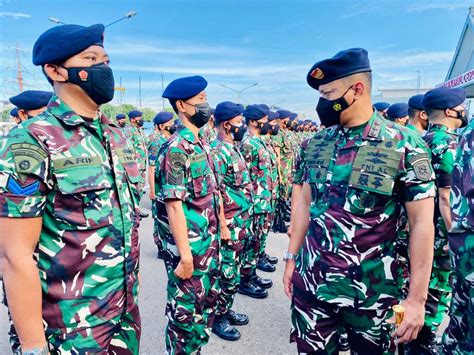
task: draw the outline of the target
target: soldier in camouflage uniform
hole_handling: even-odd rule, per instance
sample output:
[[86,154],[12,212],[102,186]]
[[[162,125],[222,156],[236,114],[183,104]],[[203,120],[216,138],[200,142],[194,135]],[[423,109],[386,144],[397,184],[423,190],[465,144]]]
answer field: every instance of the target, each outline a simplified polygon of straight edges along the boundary
[[285,293],[292,298],[292,314],[293,328],[290,340],[296,342],[299,353],[335,354],[339,348],[339,333],[344,327],[353,353],[373,354],[394,353],[394,344],[390,339],[391,329],[387,322],[391,307],[399,302],[398,266],[394,242],[401,201],[405,201],[412,229],[410,250],[412,269],[409,295],[403,303],[406,316],[394,334],[402,344],[414,339],[422,325],[424,306],[428,285],[432,255],[427,248],[433,241],[433,226],[425,222],[432,219],[433,197],[435,193],[434,176],[430,162],[430,153],[420,137],[382,118],[372,107],[370,100],[371,73],[367,52],[360,47],[340,52],[330,59],[316,63],[310,70],[307,77],[309,85],[320,91],[321,97],[316,110],[322,124],[329,128],[317,133],[302,153],[302,177],[294,179],[304,181],[302,195],[296,209],[296,221],[290,240],[289,251],[285,253],[286,266],[284,274]]
[[23,122],[40,114],[46,110],[46,107],[51,98],[53,94],[52,92],[49,92],[37,90],[26,90],[17,95],[10,97],[9,101],[18,108],[17,115],[21,122]]
[[421,135],[423,135],[428,127],[428,117],[423,107],[422,102],[424,95],[420,93],[419,95],[415,95],[410,98],[408,102],[408,106],[409,106],[408,110],[409,120],[407,126],[407,128],[419,133]]
[[[270,188],[272,186],[271,175],[271,159],[262,137],[268,133],[270,126],[267,120],[269,111],[268,106],[264,105],[248,105],[243,114],[246,119],[248,130],[240,146],[240,149],[248,167],[255,194],[253,214],[253,233],[252,237],[253,249],[253,253],[249,253],[248,258],[245,262],[244,270],[251,269],[242,278],[238,292],[256,298],[264,298],[268,296],[268,292],[264,289],[272,286],[271,280],[260,278],[256,273],[256,264],[269,231],[268,219],[268,215],[271,211],[272,195]],[[274,269],[273,265],[268,262],[264,264]]]
[[199,353],[203,345],[207,343],[211,332],[218,293],[218,284],[219,232],[223,233],[221,238],[230,239],[226,225],[219,225],[220,203],[217,174],[209,146],[198,138],[198,130],[209,120],[209,107],[205,90],[208,82],[200,76],[194,76],[177,79],[171,82],[163,93],[163,97],[169,99],[171,105],[182,123],[175,134],[161,147],[156,165],[156,200],[157,214],[159,222],[159,235],[163,248],[163,256],[168,276],[166,315],[168,319],[166,330],[166,349],[168,354]]
[[[138,184],[141,180],[133,152],[119,128],[99,112],[99,106],[113,99],[114,87],[113,73],[107,64],[109,59],[103,48],[103,24],[86,27],[75,25],[64,25],[51,28],[40,36],[33,49],[33,63],[41,66],[58,95],[53,96],[45,112],[12,130],[0,146],[0,229],[10,231],[0,235],[0,246],[6,293],[14,324],[20,338],[22,349],[14,348],[14,353],[43,354],[113,353],[128,354],[139,354],[140,318],[138,307],[138,270],[139,250],[138,227]],[[61,98],[62,94],[68,97],[68,106]]]
[[148,165],[149,191],[150,200],[152,201],[152,216],[154,221],[153,238],[158,250],[157,257],[161,259],[162,247],[159,235],[159,222],[157,216],[156,205],[155,198],[156,200],[155,187],[155,166],[159,150],[164,143],[169,139],[171,135],[175,132],[175,128],[173,120],[173,113],[164,111],[159,113],[155,116],[153,121],[154,125],[154,130],[148,139],[149,144],[148,149]]
[[214,116],[214,109],[211,108],[211,112],[210,110],[211,115],[208,123],[205,124],[199,131],[199,138],[204,141],[208,144],[210,145],[211,143],[217,139],[217,134],[215,121]]
[[402,126],[406,126],[407,123],[409,118],[408,115],[408,104],[404,102],[399,102],[401,103],[395,103],[391,105],[388,109],[386,114],[386,118],[391,121]]
[[[140,174],[142,177],[143,185],[140,186],[141,196],[143,196],[145,192],[144,188],[145,184],[147,166],[148,150],[148,139],[142,127],[144,123],[142,116],[142,112],[137,110],[133,110],[128,113],[130,125],[127,129],[129,138],[136,152],[137,157],[137,161],[139,168]],[[142,211],[140,213],[140,217],[144,218],[148,217],[148,214]]]
[[458,138],[454,130],[464,124],[458,116],[458,110],[464,112],[462,104],[465,99],[465,94],[463,89],[438,88],[425,93],[422,103],[427,113],[430,124],[427,132],[423,138],[428,145],[432,153],[432,164],[435,172],[438,194],[435,199],[434,220],[435,227],[434,258],[433,265],[426,304],[425,323],[416,340],[407,345],[407,352],[411,354],[422,353],[437,354],[436,333],[442,321],[448,310],[451,298],[451,288],[450,284],[451,272],[451,267],[448,249],[448,231],[451,225],[450,208],[450,195],[451,177],[454,165]]
[[448,236],[452,265],[453,276],[452,289],[452,300],[449,313],[450,321],[443,337],[443,353],[448,354],[474,354],[474,205],[472,197],[474,193],[474,119],[469,125],[462,135],[457,149],[456,158],[452,175],[451,192],[452,210],[452,226]]
[[280,186],[278,202],[277,214],[281,221],[278,231],[286,234],[287,228],[285,223],[289,217],[290,205],[289,205],[291,193],[293,167],[294,153],[294,148],[290,133],[287,127],[292,112],[285,110],[279,110],[278,113],[280,117],[279,120],[280,128],[279,133],[275,138],[275,143],[279,151],[280,161]]
[[126,127],[127,123],[126,122],[126,115],[122,113],[118,113],[116,116],[116,120],[117,124],[120,128],[124,134],[125,135],[129,134],[128,133]]
[[240,338],[240,332],[232,325],[245,325],[249,321],[246,315],[237,313],[231,310],[240,281],[241,269],[243,262],[247,257],[246,253],[250,251],[253,201],[253,187],[246,163],[236,145],[241,141],[246,130],[242,115],[243,109],[242,105],[229,102],[223,102],[216,106],[215,115],[215,120],[218,130],[218,137],[211,144],[212,149],[218,165],[221,177],[219,186],[223,202],[224,214],[230,234],[230,241],[222,241],[221,250],[219,286],[220,290],[217,301],[216,316],[212,331],[224,340],[236,340]]

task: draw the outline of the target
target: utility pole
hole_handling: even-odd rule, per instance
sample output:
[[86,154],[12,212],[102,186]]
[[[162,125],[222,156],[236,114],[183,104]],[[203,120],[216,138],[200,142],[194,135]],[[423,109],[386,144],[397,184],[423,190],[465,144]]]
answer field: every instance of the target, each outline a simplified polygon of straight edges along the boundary
[[16,49],[16,53],[17,71],[17,79],[19,87],[19,91],[22,92],[23,90],[23,82],[21,65],[20,60],[19,51],[20,51],[18,43],[17,42]]
[[258,83],[255,83],[251,85],[240,90],[224,85],[225,84],[221,84],[219,85],[225,88],[229,89],[237,93],[237,103],[241,103],[241,94],[245,91],[249,89],[258,85]]
[[139,107],[141,111],[142,106],[141,85],[141,76],[139,76]]

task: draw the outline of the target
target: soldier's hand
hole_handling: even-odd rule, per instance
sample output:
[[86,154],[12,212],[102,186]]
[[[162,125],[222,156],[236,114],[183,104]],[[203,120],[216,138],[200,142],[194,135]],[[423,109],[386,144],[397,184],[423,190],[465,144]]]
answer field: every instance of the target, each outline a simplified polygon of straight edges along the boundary
[[[392,337],[397,338],[397,343],[407,343],[416,339],[420,330],[424,324],[425,308],[424,302],[412,301],[408,298],[400,304],[402,304],[405,310],[403,320],[394,333],[392,333]],[[395,317],[391,317],[387,322],[393,324],[395,323]]]
[[288,298],[291,300],[293,293],[293,285],[291,280],[295,267],[295,261],[293,260],[288,260],[287,259],[283,277],[284,291]]
[[181,279],[187,279],[191,278],[194,270],[192,257],[191,259],[184,259],[182,258],[174,271],[175,276]]
[[156,196],[154,192],[150,191],[149,196],[150,200],[154,200]]
[[228,226],[225,226],[221,227],[221,239],[226,241],[231,239],[230,230],[226,227]]

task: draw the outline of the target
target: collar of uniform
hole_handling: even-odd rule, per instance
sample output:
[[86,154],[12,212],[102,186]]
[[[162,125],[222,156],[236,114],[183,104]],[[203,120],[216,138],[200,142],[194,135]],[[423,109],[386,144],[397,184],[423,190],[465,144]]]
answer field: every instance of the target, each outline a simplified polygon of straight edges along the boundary
[[446,126],[441,124],[430,124],[429,127],[429,131],[444,131],[450,133],[454,133],[454,131],[450,129]]
[[117,128],[119,127],[118,124],[110,120],[106,115],[102,114],[100,116],[101,124],[103,125],[112,126]]
[[50,113],[63,122],[68,125],[72,125],[72,126],[81,124],[85,123],[83,118],[75,113],[68,105],[55,95],[54,94],[48,105],[47,109]]
[[197,141],[196,137],[192,131],[188,128],[184,126],[182,126],[177,129],[177,133],[183,138],[191,143],[195,144]]
[[[382,140],[382,129],[385,123],[384,119],[378,112],[374,111],[374,112],[370,119],[366,123],[361,135],[364,140]],[[325,133],[325,139],[335,139],[340,131],[344,128],[340,126],[334,126],[327,129]]]

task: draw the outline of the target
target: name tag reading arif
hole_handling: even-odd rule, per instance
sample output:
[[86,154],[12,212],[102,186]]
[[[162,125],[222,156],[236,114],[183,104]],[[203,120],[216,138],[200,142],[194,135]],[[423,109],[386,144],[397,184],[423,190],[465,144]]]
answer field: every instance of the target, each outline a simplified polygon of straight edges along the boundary
[[91,156],[87,157],[74,157],[62,158],[53,160],[53,166],[57,171],[75,167],[86,166],[96,166],[101,165],[101,160],[99,156]]

